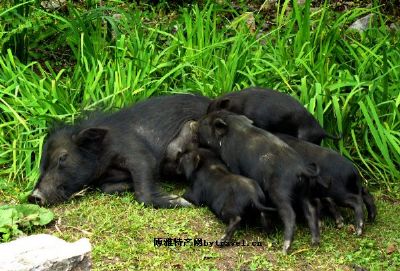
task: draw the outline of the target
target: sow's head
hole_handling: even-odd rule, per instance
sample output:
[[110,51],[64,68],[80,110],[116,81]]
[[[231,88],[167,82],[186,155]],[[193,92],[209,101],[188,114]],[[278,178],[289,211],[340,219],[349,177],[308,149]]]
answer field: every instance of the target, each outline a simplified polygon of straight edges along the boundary
[[107,134],[107,129],[99,128],[91,128],[79,129],[75,127],[68,126],[57,130],[48,137],[43,149],[40,167],[40,177],[32,193],[28,199],[30,202],[42,205],[48,205],[60,203],[67,200],[75,193],[81,190],[87,185],[89,185],[96,175],[100,166],[99,159],[100,153],[102,152],[104,140]]

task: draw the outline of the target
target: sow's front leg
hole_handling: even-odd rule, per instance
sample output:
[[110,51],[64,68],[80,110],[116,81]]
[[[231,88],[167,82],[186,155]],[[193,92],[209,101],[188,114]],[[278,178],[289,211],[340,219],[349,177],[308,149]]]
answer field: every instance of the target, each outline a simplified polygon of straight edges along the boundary
[[110,194],[117,194],[127,192],[133,190],[133,186],[132,182],[118,182],[116,183],[104,183],[100,185],[100,189],[103,193]]
[[113,194],[127,192],[133,190],[133,184],[132,179],[130,173],[121,169],[117,168],[109,167],[103,175],[100,176],[98,181],[96,182],[101,191],[108,194]]
[[151,205],[156,208],[166,208],[183,207],[192,206],[191,203],[179,196],[162,192],[159,185],[156,181],[158,176],[158,171],[156,158],[148,152],[141,151],[139,152],[135,152],[135,157],[126,160],[125,163],[126,168],[130,171],[132,177],[135,197],[136,197],[137,201],[142,202],[146,205]]

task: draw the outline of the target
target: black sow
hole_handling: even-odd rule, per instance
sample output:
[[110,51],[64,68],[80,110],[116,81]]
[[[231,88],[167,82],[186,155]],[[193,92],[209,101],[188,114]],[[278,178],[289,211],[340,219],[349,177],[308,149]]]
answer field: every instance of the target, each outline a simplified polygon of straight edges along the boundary
[[[159,178],[160,168],[169,144],[179,133],[186,122],[198,119],[205,113],[210,100],[206,97],[180,94],[180,95],[156,97],[139,103],[112,114],[107,114],[94,117],[72,126],[65,126],[58,129],[49,136],[45,144],[42,155],[40,177],[29,200],[41,204],[56,204],[66,200],[86,186],[96,186],[110,188],[114,184],[118,184],[118,175],[121,179],[121,185],[132,179],[136,199],[140,202],[162,208],[190,205],[187,201],[180,197],[163,193],[157,183]],[[106,185],[109,180],[112,185]]]

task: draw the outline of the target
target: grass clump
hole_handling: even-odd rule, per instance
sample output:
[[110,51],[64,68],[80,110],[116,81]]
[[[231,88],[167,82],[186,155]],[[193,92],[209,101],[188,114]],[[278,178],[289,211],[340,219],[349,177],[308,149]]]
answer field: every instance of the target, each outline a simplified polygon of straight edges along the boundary
[[[398,186],[400,157],[399,126],[399,84],[400,64],[399,34],[390,30],[385,24],[385,17],[379,13],[378,7],[353,9],[339,14],[331,12],[327,3],[317,10],[311,9],[309,0],[304,6],[293,5],[289,12],[289,1],[283,1],[276,17],[275,27],[266,33],[262,27],[250,32],[246,19],[227,4],[190,5],[177,8],[177,12],[158,23],[158,9],[143,9],[146,18],[138,14],[139,7],[132,4],[94,7],[89,9],[69,4],[64,12],[49,12],[29,3],[30,16],[20,20],[32,21],[40,18],[40,22],[24,34],[27,41],[46,33],[46,38],[39,38],[40,43],[29,43],[29,55],[26,60],[19,58],[14,47],[2,44],[0,60],[0,104],[2,111],[0,131],[3,151],[0,157],[3,167],[0,174],[7,183],[16,183],[21,190],[28,191],[37,179],[40,153],[49,123],[54,119],[72,121],[85,110],[100,108],[112,110],[154,95],[187,92],[195,92],[214,97],[227,91],[238,90],[251,85],[269,86],[297,97],[330,133],[344,135],[338,144],[326,142],[357,163],[369,184],[398,195]],[[361,33],[347,30],[348,25],[358,18],[369,13],[376,14],[370,28]],[[14,5],[1,13],[2,18],[14,17],[17,9]],[[2,33],[9,42],[16,34],[12,31]],[[261,16],[256,14],[256,26],[260,25]],[[56,60],[47,57],[54,52]],[[69,55],[64,57],[60,50]]]

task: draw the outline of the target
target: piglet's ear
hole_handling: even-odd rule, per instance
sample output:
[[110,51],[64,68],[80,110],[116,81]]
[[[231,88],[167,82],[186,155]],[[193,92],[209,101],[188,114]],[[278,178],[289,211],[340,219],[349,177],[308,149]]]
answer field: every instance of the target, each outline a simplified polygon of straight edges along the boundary
[[197,132],[198,130],[199,125],[197,121],[191,121],[189,125],[189,126],[191,130],[192,131]]
[[201,158],[199,154],[195,155],[193,159],[193,163],[194,169],[197,169],[198,168],[200,164]]
[[220,118],[216,118],[213,122],[213,125],[215,129],[217,135],[219,136],[223,135],[227,132],[228,126],[226,122],[224,120]]
[[179,176],[180,175],[184,172],[183,171],[182,159],[178,159],[178,163],[176,167],[176,172]]
[[103,128],[86,128],[73,137],[73,139],[76,143],[79,146],[85,148],[90,148],[97,147],[103,142],[105,137],[108,132],[108,130]]
[[238,118],[242,120],[246,123],[250,125],[254,124],[253,123],[253,121],[245,116],[246,115],[238,115]]
[[207,113],[208,113],[223,109],[228,109],[230,102],[229,98],[222,98],[220,99],[216,99],[210,102],[209,107],[208,105]]
[[217,109],[228,109],[230,104],[230,99],[226,98],[221,99],[218,103],[217,107],[219,108]]

